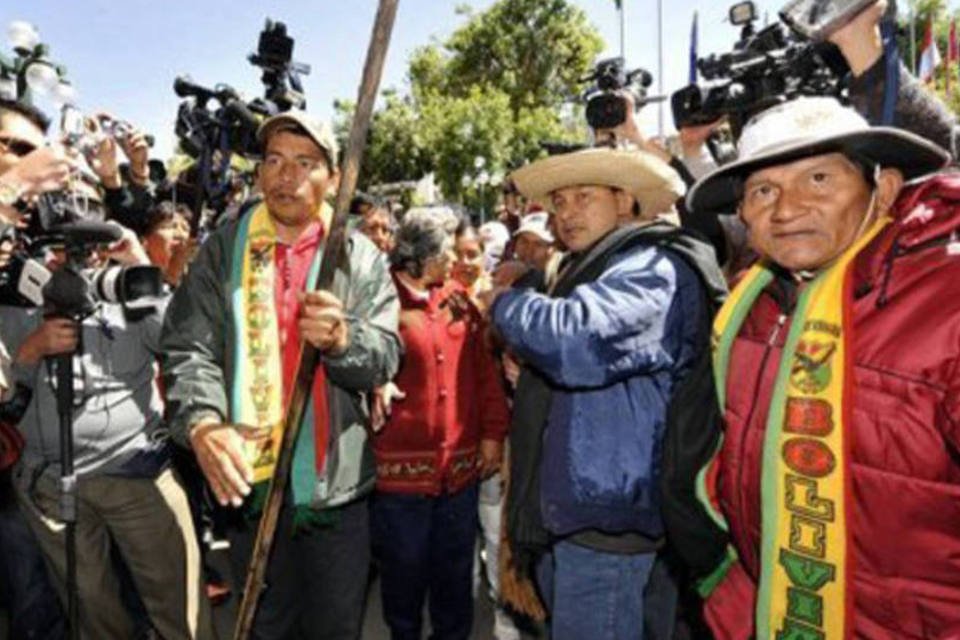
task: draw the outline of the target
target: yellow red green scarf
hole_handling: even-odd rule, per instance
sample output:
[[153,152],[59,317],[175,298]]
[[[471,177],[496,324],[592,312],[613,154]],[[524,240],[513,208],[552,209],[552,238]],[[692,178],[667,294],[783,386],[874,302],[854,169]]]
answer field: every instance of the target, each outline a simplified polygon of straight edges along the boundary
[[[247,458],[253,467],[254,479],[253,494],[249,506],[253,512],[259,512],[268,483],[274,472],[282,437],[288,389],[285,394],[285,381],[290,384],[298,363],[283,362],[275,304],[275,264],[276,228],[266,206],[262,204],[239,221],[234,247],[231,274],[232,316],[235,339],[233,376],[230,397],[231,420],[235,423],[255,426],[257,430],[245,443]],[[308,405],[295,447],[291,483],[295,506],[309,507],[325,458],[328,413],[323,370],[319,366],[314,378],[312,401]],[[315,282],[323,249],[317,248],[306,283]],[[322,218],[328,214],[328,206],[318,213]]]
[[[850,567],[848,516],[850,505],[848,470],[850,444],[844,429],[849,425],[851,373],[851,265],[858,252],[886,226],[890,219],[880,219],[828,268],[821,272],[801,291],[779,364],[764,437],[761,485],[761,571],[756,613],[756,637],[789,640],[823,639],[838,640],[852,637]],[[736,336],[759,295],[775,276],[768,266],[759,263],[750,269],[721,309],[714,323],[714,368],[720,405],[724,408],[730,353]],[[714,505],[706,503],[717,518]]]

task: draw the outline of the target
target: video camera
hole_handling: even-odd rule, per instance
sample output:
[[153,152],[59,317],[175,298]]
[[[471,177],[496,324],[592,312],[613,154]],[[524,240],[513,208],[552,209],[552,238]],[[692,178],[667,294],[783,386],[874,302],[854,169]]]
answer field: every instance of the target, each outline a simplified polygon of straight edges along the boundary
[[[221,83],[210,89],[195,83],[187,75],[175,78],[174,89],[177,96],[187,99],[179,107],[176,131],[184,151],[195,158],[210,147],[223,153],[229,152],[247,156],[259,156],[260,150],[256,142],[256,131],[262,119],[290,109],[304,109],[306,105],[300,75],[310,73],[310,66],[291,60],[295,41],[288,36],[284,23],[268,20],[259,37],[258,51],[247,56],[250,63],[264,70],[261,79],[265,89],[264,97],[245,102],[231,86]],[[219,105],[215,108],[209,107],[212,100]]]
[[[91,314],[101,302],[123,304],[127,309],[150,308],[162,290],[162,278],[159,268],[152,266],[118,266],[88,267],[86,263],[93,247],[113,243],[121,238],[121,230],[117,225],[103,222],[102,214],[93,214],[81,195],[61,191],[40,195],[34,210],[29,212],[28,226],[22,231],[10,225],[0,233],[0,242],[11,242],[15,248],[7,265],[0,269],[0,298],[6,304],[43,307],[48,314],[79,319]],[[65,262],[52,272],[43,264],[48,249],[63,250]]]
[[757,31],[753,28],[757,16],[752,2],[741,2],[732,7],[729,14],[731,23],[742,28],[741,39],[730,53],[708,56],[697,61],[697,66],[705,81],[700,84],[692,84],[672,94],[671,105],[676,128],[707,124],[727,116],[734,133],[737,137],[743,125],[755,114],[777,104],[802,96],[829,96],[842,97],[844,86],[843,80],[848,68],[839,50],[833,44],[808,40],[780,21]]
[[661,101],[662,97],[648,97],[647,92],[653,81],[652,75],[644,69],[638,68],[628,72],[625,68],[625,61],[621,56],[597,62],[593,71],[589,76],[581,79],[582,82],[592,82],[596,84],[585,92],[584,97],[586,104],[586,118],[589,126],[595,130],[615,128],[626,121],[627,113],[627,104],[620,92],[625,89],[632,95],[635,109],[639,109],[652,102]]
[[197,84],[188,76],[180,76],[173,82],[176,96],[186,99],[179,105],[175,129],[182,150],[197,161],[197,179],[195,185],[195,201],[191,204],[197,221],[207,206],[219,214],[228,206],[234,180],[231,174],[230,159],[233,154],[256,159],[263,153],[255,135],[263,119],[290,109],[305,109],[306,103],[300,76],[310,73],[310,66],[292,60],[294,41],[288,34],[285,23],[268,20],[259,36],[258,50],[248,56],[248,60],[263,71],[261,79],[265,89],[263,97],[246,101],[230,85],[220,83],[211,88]]

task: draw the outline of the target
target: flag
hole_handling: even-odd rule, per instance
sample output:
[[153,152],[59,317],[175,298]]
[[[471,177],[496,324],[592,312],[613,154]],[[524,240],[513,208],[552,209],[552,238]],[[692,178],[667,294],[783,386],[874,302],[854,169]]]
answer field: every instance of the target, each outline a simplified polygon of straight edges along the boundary
[[926,29],[920,59],[918,74],[920,79],[924,82],[932,82],[936,68],[941,65],[942,59],[935,39],[933,36],[933,20],[931,16]]
[[960,58],[960,50],[958,46],[956,30],[956,20],[952,18],[950,26],[947,63],[947,71],[945,75],[946,81],[946,92],[948,97],[952,95],[951,82],[951,75],[953,71],[953,66]]
[[695,10],[693,17],[690,40],[689,61],[689,84],[696,84],[698,77],[697,56],[698,46],[698,14]]

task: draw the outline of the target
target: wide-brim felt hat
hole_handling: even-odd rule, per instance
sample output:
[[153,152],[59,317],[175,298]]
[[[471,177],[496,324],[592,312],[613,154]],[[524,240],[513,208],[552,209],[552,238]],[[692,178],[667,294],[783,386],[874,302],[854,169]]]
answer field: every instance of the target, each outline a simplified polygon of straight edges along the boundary
[[744,128],[738,144],[738,159],[711,172],[696,183],[687,194],[686,208],[693,213],[733,213],[737,207],[742,181],[752,173],[767,167],[784,164],[807,157],[836,152],[875,163],[881,167],[899,169],[907,181],[938,171],[947,165],[951,156],[936,144],[907,131],[889,127],[873,127],[853,109],[842,106],[836,99],[825,97],[805,97],[781,104],[758,114]]
[[635,197],[639,204],[643,215],[652,215],[668,211],[685,192],[685,185],[676,171],[660,159],[646,151],[606,148],[594,148],[547,157],[515,170],[510,177],[524,196],[537,201],[550,209],[550,194],[558,189],[582,185],[605,186],[621,189]]

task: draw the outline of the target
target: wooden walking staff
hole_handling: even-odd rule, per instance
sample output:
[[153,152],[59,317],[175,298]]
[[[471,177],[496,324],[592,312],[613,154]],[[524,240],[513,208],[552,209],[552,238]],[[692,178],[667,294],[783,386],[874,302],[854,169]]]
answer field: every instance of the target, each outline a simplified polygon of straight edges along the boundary
[[[360,86],[357,106],[342,166],[342,173],[335,206],[335,211],[326,240],[315,289],[331,290],[336,270],[346,256],[346,232],[348,208],[356,185],[364,147],[397,9],[398,0],[380,0]],[[315,367],[320,363],[320,353],[311,345],[305,343],[301,345],[302,355],[290,404],[285,419],[282,441],[275,470],[270,483],[252,552],[234,635],[234,640],[247,640],[251,632],[282,505],[289,480],[295,445],[313,383]]]

